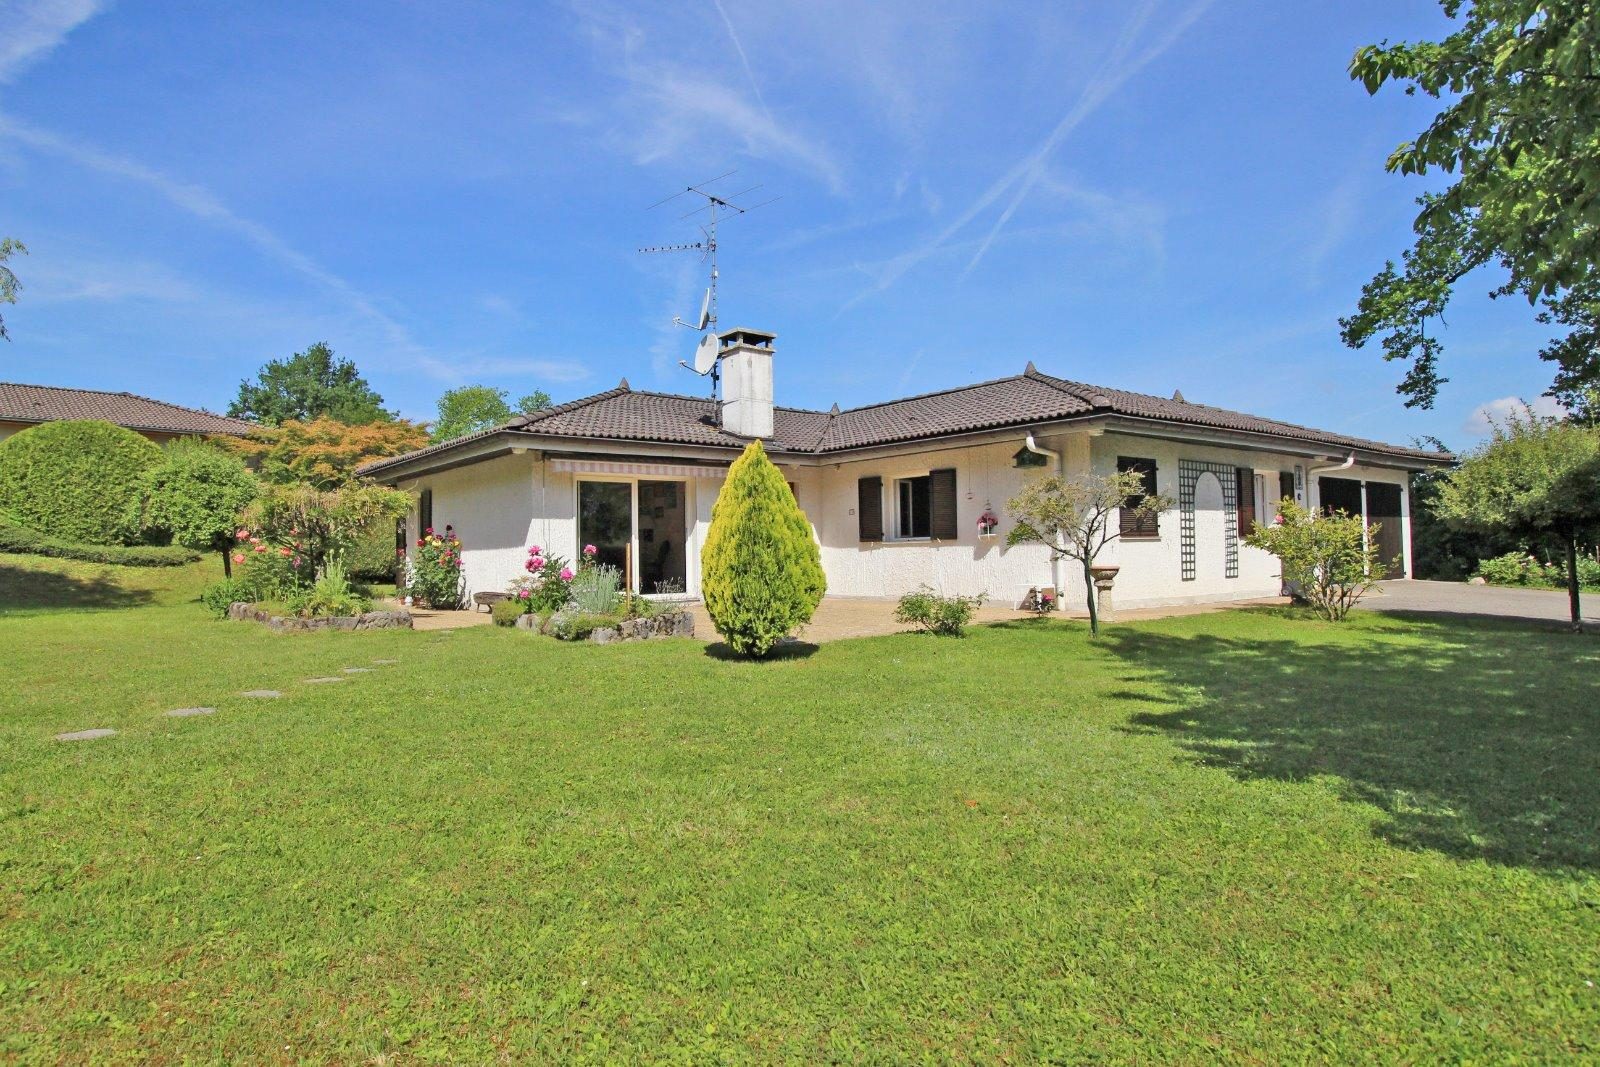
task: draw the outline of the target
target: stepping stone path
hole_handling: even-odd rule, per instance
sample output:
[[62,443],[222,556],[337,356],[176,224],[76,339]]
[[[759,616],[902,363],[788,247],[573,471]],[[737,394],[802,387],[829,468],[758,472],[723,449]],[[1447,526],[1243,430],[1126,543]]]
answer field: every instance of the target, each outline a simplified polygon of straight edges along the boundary
[[168,711],[163,714],[168,717],[188,717],[206,715],[215,713],[216,709],[212,707],[193,707],[189,708],[181,708]]
[[306,684],[317,684],[336,683],[346,681],[346,678],[337,676],[327,676],[323,677],[318,677],[303,679]]
[[343,673],[347,674],[368,673],[374,671],[375,668],[367,667],[345,667],[341,669]]
[[395,659],[375,659],[372,663],[379,665],[393,665],[398,663],[399,661]]
[[55,740],[65,742],[92,740],[116,735],[117,730],[106,728],[98,728],[80,731],[63,733],[55,736]]
[[258,698],[278,698],[284,695],[281,691],[269,689],[258,689],[245,691],[240,695],[247,697]]

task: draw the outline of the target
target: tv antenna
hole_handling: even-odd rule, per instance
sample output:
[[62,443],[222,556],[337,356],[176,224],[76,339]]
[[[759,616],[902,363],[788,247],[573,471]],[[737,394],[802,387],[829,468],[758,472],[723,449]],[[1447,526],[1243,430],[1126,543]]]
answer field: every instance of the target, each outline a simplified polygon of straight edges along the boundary
[[735,201],[761,188],[759,184],[733,194],[721,195],[705,187],[735,175],[736,170],[685,188],[652,205],[648,210],[653,210],[684,196],[700,197],[704,203],[679,217],[681,221],[708,212],[706,220],[698,224],[703,238],[697,242],[638,248],[639,253],[662,253],[700,251],[703,260],[709,262],[709,281],[697,319],[690,323],[675,315],[673,323],[702,333],[692,364],[680,359],[679,365],[701,376],[710,375],[714,400],[720,378],[718,344],[716,333],[719,277],[717,229],[719,224],[774,202],[777,196],[745,208]]

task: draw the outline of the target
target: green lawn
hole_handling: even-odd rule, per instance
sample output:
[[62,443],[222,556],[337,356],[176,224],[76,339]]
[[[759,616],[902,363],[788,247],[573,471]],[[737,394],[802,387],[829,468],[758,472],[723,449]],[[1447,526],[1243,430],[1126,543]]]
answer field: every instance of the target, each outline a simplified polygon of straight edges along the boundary
[[[509,630],[276,635],[254,625],[207,621],[191,600],[204,568],[139,572],[0,556],[0,1058],[389,1062],[437,1059],[907,1060],[1552,1060],[1600,1052],[1600,642],[1561,633],[1365,616],[1338,627],[1279,611],[1241,612],[1114,627],[1095,644],[1076,623],[1009,624],[953,641],[909,635],[847,642],[765,665],[719,660],[695,642],[575,647]],[[386,657],[402,661],[333,686],[301,681]],[[121,731],[106,741],[58,744],[52,734],[102,725]],[[164,709],[214,704],[214,716],[169,720]],[[283,700],[250,702],[236,694],[260,686],[286,690]]]

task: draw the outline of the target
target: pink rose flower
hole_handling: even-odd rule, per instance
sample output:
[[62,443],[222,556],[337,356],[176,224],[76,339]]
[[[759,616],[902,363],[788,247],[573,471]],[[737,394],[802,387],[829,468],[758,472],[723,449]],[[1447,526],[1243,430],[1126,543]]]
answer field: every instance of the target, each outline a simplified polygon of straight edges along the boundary
[[250,530],[242,528],[236,531],[236,537],[241,540],[248,539],[250,535]]
[[254,545],[253,551],[257,553],[262,553],[266,551],[266,546],[258,543]]
[[241,564],[245,562],[245,556],[241,553],[235,553],[232,558],[233,562],[237,564]]
[[542,550],[540,546],[534,545],[529,548],[528,553],[531,556],[542,556]]
[[586,544],[583,549],[583,554],[586,556],[593,556],[597,554],[597,548],[592,544]]
[[560,573],[560,578],[564,581],[569,581],[574,577],[574,573],[570,567],[565,567]]

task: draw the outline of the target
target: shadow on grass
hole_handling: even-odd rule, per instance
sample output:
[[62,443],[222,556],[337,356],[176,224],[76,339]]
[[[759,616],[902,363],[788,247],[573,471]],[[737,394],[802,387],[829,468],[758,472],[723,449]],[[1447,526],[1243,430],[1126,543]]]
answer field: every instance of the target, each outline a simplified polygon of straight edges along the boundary
[[758,659],[734,651],[726,642],[720,641],[709,644],[705,647],[705,655],[714,659],[726,661],[763,662],[808,658],[816,653],[820,647],[816,644],[795,640],[787,640],[772,649],[766,657]]
[[53,608],[116,609],[143,606],[152,602],[153,595],[150,590],[126,588],[104,576],[81,578],[48,571],[16,566],[0,562],[0,614]]
[[[1140,680],[1155,680],[1174,690],[1169,711],[1134,715],[1132,729],[1169,733],[1207,765],[1220,767],[1241,779],[1302,780],[1315,775],[1336,775],[1346,799],[1372,804],[1385,813],[1375,832],[1395,845],[1540,870],[1600,870],[1600,673],[1595,670],[1593,637],[1535,632],[1504,622],[1407,620],[1405,627],[1378,634],[1342,630],[1282,639],[1185,636],[1112,628],[1100,644],[1135,669]],[[1148,704],[1149,693],[1128,694]]]

